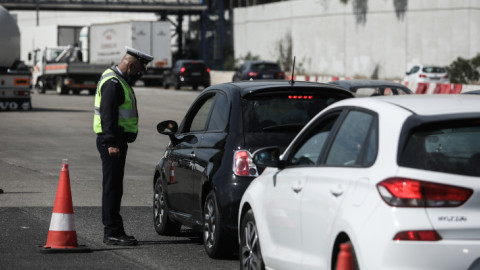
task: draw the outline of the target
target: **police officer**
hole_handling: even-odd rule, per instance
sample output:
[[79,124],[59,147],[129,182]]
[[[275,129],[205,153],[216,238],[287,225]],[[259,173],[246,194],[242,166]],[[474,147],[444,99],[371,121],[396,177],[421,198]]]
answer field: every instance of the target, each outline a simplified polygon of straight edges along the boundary
[[127,235],[124,229],[123,222],[120,212],[121,201],[123,193],[123,181],[126,156],[128,147],[127,143],[131,143],[135,141],[138,131],[138,120],[137,101],[132,87],[146,70],[146,66],[154,57],[129,47],[126,47],[127,52],[118,65],[114,65],[103,73],[98,83],[95,99],[94,121],[93,126],[94,131],[97,135],[97,146],[102,162],[103,181],[102,186],[102,221],[104,225],[104,237],[103,242],[108,245],[135,245],[139,242],[132,236]]

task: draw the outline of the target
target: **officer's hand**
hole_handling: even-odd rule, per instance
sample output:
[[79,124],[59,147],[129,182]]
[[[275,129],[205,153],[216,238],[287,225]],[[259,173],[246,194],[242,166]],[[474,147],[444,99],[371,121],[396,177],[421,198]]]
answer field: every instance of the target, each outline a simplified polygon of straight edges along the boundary
[[109,147],[108,150],[110,156],[113,157],[119,157],[120,155],[120,149],[117,147]]

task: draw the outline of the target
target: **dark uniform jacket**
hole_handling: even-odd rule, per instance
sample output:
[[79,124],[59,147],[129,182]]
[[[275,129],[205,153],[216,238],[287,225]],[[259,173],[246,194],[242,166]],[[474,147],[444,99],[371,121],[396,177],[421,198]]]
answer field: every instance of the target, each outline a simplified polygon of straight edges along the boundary
[[[117,147],[121,144],[126,142],[130,143],[135,141],[138,133],[124,132],[123,127],[119,126],[118,124],[119,106],[124,103],[125,99],[124,91],[121,83],[115,78],[111,78],[102,85],[101,90],[100,117],[101,119],[103,144],[104,144],[108,147]],[[119,76],[126,80],[126,78],[119,73],[115,66],[112,66],[111,69]]]

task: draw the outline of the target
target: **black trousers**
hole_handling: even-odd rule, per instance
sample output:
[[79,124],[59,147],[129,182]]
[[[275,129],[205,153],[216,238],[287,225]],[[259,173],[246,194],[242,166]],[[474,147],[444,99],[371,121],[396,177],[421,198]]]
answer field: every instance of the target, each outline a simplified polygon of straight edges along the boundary
[[104,237],[117,237],[125,234],[122,217],[121,217],[120,212],[121,202],[123,194],[123,181],[125,164],[128,147],[126,142],[119,146],[121,155],[118,157],[111,157],[108,152],[108,147],[102,144],[102,136],[98,134],[96,143],[102,162],[102,171],[103,175],[102,190],[102,220],[104,227]]

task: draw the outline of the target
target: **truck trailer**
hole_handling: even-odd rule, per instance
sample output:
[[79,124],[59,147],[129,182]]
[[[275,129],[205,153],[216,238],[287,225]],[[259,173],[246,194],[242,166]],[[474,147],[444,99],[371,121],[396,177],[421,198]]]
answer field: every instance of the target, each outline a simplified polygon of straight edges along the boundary
[[87,36],[83,30],[81,33],[81,40],[82,45],[88,42],[88,60],[90,64],[105,65],[110,65],[117,64],[125,53],[125,46],[132,47],[153,56],[154,60],[148,64],[146,72],[140,80],[144,82],[145,86],[156,85],[162,85],[163,77],[163,72],[171,67],[172,63],[171,44],[171,23],[164,21],[128,21],[112,23],[92,24],[89,28]]
[[31,86],[30,87],[31,73],[30,68],[25,65],[20,59],[20,32],[15,19],[4,7],[0,6],[0,23],[2,30],[0,34],[0,110],[31,110],[32,108],[30,92]]

